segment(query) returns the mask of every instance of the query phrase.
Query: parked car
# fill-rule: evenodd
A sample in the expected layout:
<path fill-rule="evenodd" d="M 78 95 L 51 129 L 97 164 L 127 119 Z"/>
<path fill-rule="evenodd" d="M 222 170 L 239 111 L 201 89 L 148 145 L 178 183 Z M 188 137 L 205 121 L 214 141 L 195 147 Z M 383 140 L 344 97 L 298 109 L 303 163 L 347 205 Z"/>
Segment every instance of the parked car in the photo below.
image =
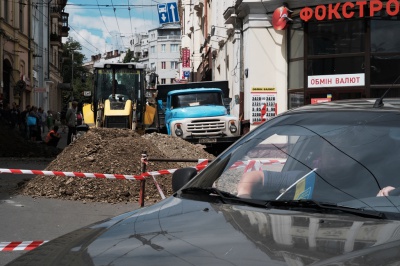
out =
<path fill-rule="evenodd" d="M 174 195 L 154 205 L 133 211 L 86 227 L 53 240 L 19 257 L 8 265 L 353 265 L 400 265 L 400 200 L 397 189 L 400 185 L 400 99 L 384 99 L 382 103 L 366 99 L 337 101 L 305 106 L 286 112 L 264 123 L 240 139 L 197 175 L 193 168 L 178 169 L 173 176 Z"/>

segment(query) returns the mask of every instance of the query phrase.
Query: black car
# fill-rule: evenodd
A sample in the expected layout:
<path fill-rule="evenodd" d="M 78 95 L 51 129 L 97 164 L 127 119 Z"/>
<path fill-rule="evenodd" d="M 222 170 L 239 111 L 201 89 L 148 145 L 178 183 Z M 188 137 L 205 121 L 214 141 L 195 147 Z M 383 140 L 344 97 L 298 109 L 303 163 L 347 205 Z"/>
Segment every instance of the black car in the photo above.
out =
<path fill-rule="evenodd" d="M 47 243 L 13 261 L 8 265 L 400 265 L 400 259 L 400 178 L 400 99 L 384 99 L 383 104 L 375 104 L 375 100 L 362 99 L 358 100 L 337 101 L 306 106 L 286 112 L 264 123 L 231 146 L 205 169 L 198 174 L 191 168 L 178 169 L 173 176 L 174 195 L 154 205 L 133 211 L 70 233 Z"/>

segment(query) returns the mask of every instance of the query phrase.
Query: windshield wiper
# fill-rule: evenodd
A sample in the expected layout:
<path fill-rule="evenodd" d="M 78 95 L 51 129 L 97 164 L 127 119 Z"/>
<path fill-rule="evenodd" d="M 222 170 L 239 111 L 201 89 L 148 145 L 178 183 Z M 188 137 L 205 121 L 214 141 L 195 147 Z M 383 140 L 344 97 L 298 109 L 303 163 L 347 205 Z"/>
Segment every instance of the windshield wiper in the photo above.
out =
<path fill-rule="evenodd" d="M 184 194 L 191 193 L 189 194 L 194 194 L 205 193 L 206 195 L 217 196 L 218 196 L 222 203 L 226 204 L 228 201 L 231 202 L 242 203 L 251 206 L 256 207 L 260 207 L 265 208 L 267 201 L 263 200 L 248 199 L 244 198 L 237 197 L 237 196 L 225 191 L 223 191 L 213 187 L 190 187 L 188 188 L 182 189 L 180 192 Z"/>
<path fill-rule="evenodd" d="M 387 219 L 386 215 L 382 212 L 370 210 L 366 210 L 361 208 L 354 208 L 342 206 L 338 205 L 334 203 L 324 202 L 320 202 L 313 200 L 299 200 L 279 201 L 275 200 L 273 201 L 269 201 L 266 205 L 266 207 L 271 208 L 286 208 L 284 209 L 291 208 L 289 209 L 298 208 L 322 210 L 336 211 L 353 214 L 359 216 L 368 218 L 381 219 Z"/>

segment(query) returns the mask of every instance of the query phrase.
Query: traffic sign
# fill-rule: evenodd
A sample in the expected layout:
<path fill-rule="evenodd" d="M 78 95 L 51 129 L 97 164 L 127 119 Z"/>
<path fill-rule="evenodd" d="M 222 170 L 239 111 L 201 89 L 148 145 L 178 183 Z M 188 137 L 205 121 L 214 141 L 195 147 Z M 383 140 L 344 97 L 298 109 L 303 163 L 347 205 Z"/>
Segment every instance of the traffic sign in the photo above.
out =
<path fill-rule="evenodd" d="M 179 22 L 180 21 L 178 12 L 177 3 L 175 2 L 170 2 L 172 3 L 159 4 L 157 5 L 158 9 L 159 19 L 160 24 L 171 23 Z"/>

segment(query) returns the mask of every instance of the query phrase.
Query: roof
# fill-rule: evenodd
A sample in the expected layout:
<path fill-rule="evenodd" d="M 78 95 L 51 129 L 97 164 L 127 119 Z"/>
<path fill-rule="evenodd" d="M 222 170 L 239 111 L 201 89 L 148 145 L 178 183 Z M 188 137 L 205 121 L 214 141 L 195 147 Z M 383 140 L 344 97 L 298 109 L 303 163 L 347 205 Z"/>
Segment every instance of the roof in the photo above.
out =
<path fill-rule="evenodd" d="M 199 93 L 212 92 L 222 92 L 222 90 L 218 88 L 192 88 L 194 89 L 189 89 L 175 90 L 168 92 L 168 95 L 185 94 Z"/>
<path fill-rule="evenodd" d="M 370 99 L 362 98 L 364 99 L 340 100 L 334 101 L 307 105 L 289 110 L 289 112 L 300 112 L 333 111 L 333 110 L 340 111 L 358 111 L 356 110 L 363 111 L 395 111 L 400 112 L 400 98 L 384 98 L 383 101 L 384 106 L 380 108 L 373 108 L 376 99 Z"/>
<path fill-rule="evenodd" d="M 139 63 L 135 62 L 125 63 L 113 63 L 104 61 L 102 62 L 95 62 L 93 66 L 95 68 L 105 68 L 106 65 L 121 66 L 119 67 L 130 65 L 134 66 L 135 69 L 145 69 L 144 64 Z"/>

